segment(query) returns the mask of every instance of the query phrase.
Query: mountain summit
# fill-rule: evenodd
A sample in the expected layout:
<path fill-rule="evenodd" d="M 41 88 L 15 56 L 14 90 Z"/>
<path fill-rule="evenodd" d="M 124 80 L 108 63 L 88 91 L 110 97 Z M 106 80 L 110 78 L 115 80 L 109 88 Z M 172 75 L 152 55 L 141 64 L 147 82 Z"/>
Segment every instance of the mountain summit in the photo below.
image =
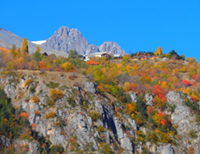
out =
<path fill-rule="evenodd" d="M 73 49 L 77 51 L 80 54 L 89 54 L 97 52 L 105 52 L 113 54 L 117 54 L 124 55 L 125 53 L 125 51 L 121 49 L 121 47 L 115 42 L 105 42 L 101 45 L 99 47 L 94 45 L 95 44 L 89 45 L 87 39 L 82 36 L 81 32 L 76 29 L 71 29 L 67 27 L 63 26 L 56 31 L 55 32 L 53 36 L 46 40 L 46 42 L 42 44 L 48 48 L 60 51 L 69 52 L 69 50 Z"/>

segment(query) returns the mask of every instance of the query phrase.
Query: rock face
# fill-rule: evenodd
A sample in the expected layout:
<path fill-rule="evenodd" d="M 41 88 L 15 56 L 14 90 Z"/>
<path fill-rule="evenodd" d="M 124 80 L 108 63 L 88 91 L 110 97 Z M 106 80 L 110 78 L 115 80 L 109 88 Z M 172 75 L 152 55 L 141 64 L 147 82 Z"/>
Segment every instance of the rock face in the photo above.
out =
<path fill-rule="evenodd" d="M 171 144 L 166 144 L 168 145 L 160 146 L 158 149 L 158 153 L 163 154 L 175 154 L 173 147 L 172 148 Z"/>
<path fill-rule="evenodd" d="M 174 111 L 171 115 L 171 121 L 173 124 L 178 126 L 177 131 L 180 136 L 181 136 L 181 140 L 179 141 L 181 145 L 182 146 L 178 149 L 181 151 L 181 150 L 184 151 L 184 148 L 188 149 L 192 144 L 194 147 L 194 154 L 198 154 L 200 152 L 199 146 L 198 148 L 200 138 L 199 137 L 200 133 L 199 132 L 200 128 L 195 119 L 196 118 L 192 112 L 191 112 L 190 108 L 185 105 L 185 100 L 184 100 L 182 95 L 180 92 L 170 91 L 167 95 L 167 102 L 171 105 L 175 105 L 175 107 L 176 107 Z M 190 131 L 192 131 L 197 134 L 197 138 L 193 138 L 189 135 Z M 189 141 L 191 142 L 188 142 Z"/>
<path fill-rule="evenodd" d="M 105 42 L 101 45 L 99 47 L 94 45 L 95 44 L 89 45 L 89 43 L 88 42 L 77 29 L 71 29 L 67 27 L 63 26 L 59 28 L 58 31 L 55 31 L 54 35 L 47 39 L 45 43 L 41 44 L 48 48 L 69 53 L 69 50 L 75 50 L 80 54 L 91 54 L 97 52 L 106 52 L 111 54 L 115 54 L 124 55 L 125 53 L 117 43 L 113 42 Z"/>

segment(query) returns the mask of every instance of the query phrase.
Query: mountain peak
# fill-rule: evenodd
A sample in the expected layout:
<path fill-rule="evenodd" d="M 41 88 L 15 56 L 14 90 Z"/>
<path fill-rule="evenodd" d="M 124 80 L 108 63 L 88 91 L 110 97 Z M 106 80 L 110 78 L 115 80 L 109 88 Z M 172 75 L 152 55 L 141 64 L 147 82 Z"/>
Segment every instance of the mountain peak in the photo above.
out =
<path fill-rule="evenodd" d="M 46 42 L 42 44 L 48 48 L 49 48 L 60 51 L 69 52 L 70 49 L 75 50 L 80 54 L 85 54 L 83 53 L 89 54 L 97 52 L 107 52 L 113 54 L 117 53 L 121 55 L 124 55 L 125 53 L 117 43 L 112 41 L 107 41 L 105 42 L 100 46 L 99 47 L 94 45 L 95 44 L 89 45 L 88 40 L 84 38 L 79 30 L 74 28 L 70 29 L 70 28 L 65 26 L 61 26 L 57 31 L 56 30 L 53 36 L 46 40 Z"/>

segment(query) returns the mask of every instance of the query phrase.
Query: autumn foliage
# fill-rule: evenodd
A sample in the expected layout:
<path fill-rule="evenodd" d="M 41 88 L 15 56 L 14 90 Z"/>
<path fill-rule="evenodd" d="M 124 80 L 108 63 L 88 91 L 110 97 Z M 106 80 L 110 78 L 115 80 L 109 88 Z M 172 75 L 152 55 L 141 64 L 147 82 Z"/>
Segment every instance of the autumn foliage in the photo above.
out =
<path fill-rule="evenodd" d="M 93 60 L 90 60 L 85 64 L 90 65 L 99 65 L 99 62 L 97 62 Z"/>
<path fill-rule="evenodd" d="M 186 86 L 188 86 L 192 84 L 187 80 L 183 80 L 182 83 Z"/>
<path fill-rule="evenodd" d="M 61 90 L 59 90 L 54 89 L 50 91 L 50 95 L 53 100 L 56 100 L 61 98 L 65 95 L 64 94 Z"/>
<path fill-rule="evenodd" d="M 32 126 L 32 130 L 36 130 L 37 126 L 34 122 L 31 126 Z"/>
<path fill-rule="evenodd" d="M 28 119 L 29 115 L 28 113 L 24 112 L 22 112 L 22 114 L 21 112 L 19 116 L 21 117 L 25 117 L 24 118 Z"/>

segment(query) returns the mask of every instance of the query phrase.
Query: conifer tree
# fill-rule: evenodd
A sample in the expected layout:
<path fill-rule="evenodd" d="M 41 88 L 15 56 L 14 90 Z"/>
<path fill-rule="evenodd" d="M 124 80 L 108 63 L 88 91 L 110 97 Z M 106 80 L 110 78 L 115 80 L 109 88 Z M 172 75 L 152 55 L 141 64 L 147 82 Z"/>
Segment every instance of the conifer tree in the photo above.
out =
<path fill-rule="evenodd" d="M 33 59 L 37 61 L 41 61 L 42 57 L 42 54 L 40 52 L 40 47 L 38 45 L 37 48 L 35 52 L 34 54 L 33 52 Z"/>
<path fill-rule="evenodd" d="M 11 50 L 12 57 L 15 58 L 17 54 L 16 49 L 15 43 L 14 45 L 13 43 Z"/>
<path fill-rule="evenodd" d="M 26 37 L 23 39 L 22 50 L 23 54 L 28 54 L 28 43 Z"/>

